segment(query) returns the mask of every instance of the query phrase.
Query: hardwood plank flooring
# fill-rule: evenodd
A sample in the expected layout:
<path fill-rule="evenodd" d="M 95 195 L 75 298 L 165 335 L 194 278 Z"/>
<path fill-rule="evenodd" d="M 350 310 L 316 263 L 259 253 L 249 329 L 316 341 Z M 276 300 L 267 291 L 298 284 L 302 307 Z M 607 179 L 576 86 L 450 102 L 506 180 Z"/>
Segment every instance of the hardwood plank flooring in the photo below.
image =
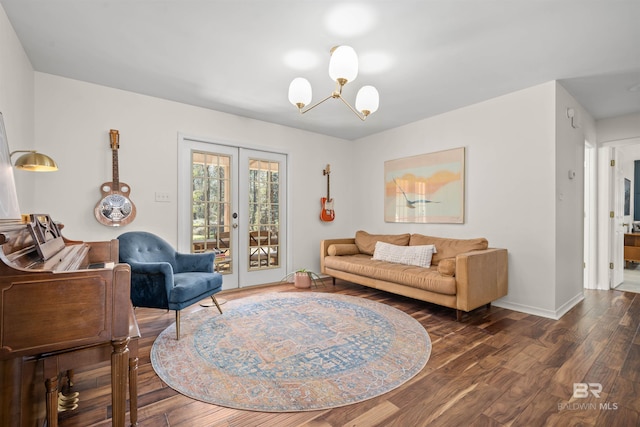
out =
<path fill-rule="evenodd" d="M 338 293 L 366 298 L 394 306 L 417 319 L 429 333 L 432 341 L 432 354 L 425 368 L 407 383 L 384 395 L 357 404 L 321 411 L 290 413 L 266 413 L 236 410 L 203 403 L 181 395 L 164 384 L 153 371 L 150 361 L 151 346 L 159 333 L 175 321 L 174 312 L 139 308 L 136 313 L 142 335 L 139 345 L 138 414 L 140 427 L 257 426 L 296 427 L 437 426 L 640 426 L 640 294 L 621 291 L 586 291 L 584 300 L 557 321 L 494 307 L 489 310 L 482 308 L 464 316 L 458 323 L 453 310 L 341 281 L 334 288 L 329 281 L 313 291 Z M 80 392 L 81 401 L 77 410 L 60 414 L 60 427 L 111 426 L 109 365 L 99 365 L 76 371 L 74 390 Z M 219 298 L 231 300 L 262 292 L 300 292 L 288 283 L 219 293 Z M 574 383 L 586 383 L 588 398 L 573 397 Z M 196 305 L 183 312 L 205 309 Z"/>

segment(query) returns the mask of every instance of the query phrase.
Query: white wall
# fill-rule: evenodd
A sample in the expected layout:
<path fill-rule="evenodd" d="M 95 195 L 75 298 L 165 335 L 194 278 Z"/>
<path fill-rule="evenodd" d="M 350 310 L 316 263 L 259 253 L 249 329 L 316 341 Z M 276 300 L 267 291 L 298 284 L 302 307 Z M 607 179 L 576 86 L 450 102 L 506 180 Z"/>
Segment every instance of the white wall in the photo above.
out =
<path fill-rule="evenodd" d="M 623 116 L 607 119 L 598 120 L 596 123 L 597 131 L 597 143 L 605 143 L 617 141 L 623 141 L 640 138 L 640 114 L 631 114 Z"/>
<path fill-rule="evenodd" d="M 584 254 L 583 250 L 584 230 L 584 165 L 585 139 L 594 140 L 594 123 L 590 116 L 579 104 L 561 85 L 556 84 L 556 163 L 555 167 L 556 179 L 556 225 L 555 229 L 556 243 L 556 274 L 555 285 L 556 311 L 560 316 L 583 298 Z M 575 114 L 573 121 L 569 118 L 567 112 L 570 108 Z M 570 173 L 575 175 L 570 179 Z"/>
<path fill-rule="evenodd" d="M 349 234 L 352 228 L 349 204 L 350 188 L 347 182 L 352 168 L 352 144 L 343 140 L 227 114 L 42 73 L 35 73 L 36 89 L 36 118 L 35 133 L 38 147 L 58 160 L 60 171 L 38 177 L 35 201 L 22 207 L 25 212 L 49 212 L 53 218 L 66 224 L 64 233 L 67 237 L 85 240 L 104 240 L 114 238 L 125 231 L 144 230 L 159 234 L 173 244 L 177 244 L 177 153 L 178 133 L 226 143 L 258 147 L 287 153 L 290 157 L 291 247 L 293 258 L 289 268 L 319 269 L 319 241 L 327 236 Z M 137 218 L 130 224 L 121 228 L 106 227 L 95 220 L 93 210 L 100 197 L 99 185 L 112 178 L 112 160 L 108 134 L 110 129 L 118 129 L 120 133 L 119 170 L 120 180 L 132 186 L 130 197 L 137 207 Z M 336 200 L 337 219 L 330 224 L 319 221 L 320 199 L 326 192 L 326 179 L 321 173 L 328 162 L 332 167 L 332 195 Z M 171 203 L 154 202 L 155 191 L 169 192 Z"/>
<path fill-rule="evenodd" d="M 0 110 L 3 116 L 10 151 L 39 148 L 35 146 L 34 135 L 34 76 L 33 69 L 2 7 L 0 5 L 0 51 L 2 55 L 0 62 Z M 29 203 L 33 193 L 32 188 L 33 180 L 25 179 L 18 180 L 16 176 L 25 172 L 15 171 L 17 192 L 20 206 Z"/>
<path fill-rule="evenodd" d="M 379 232 L 394 233 L 408 232 L 464 238 L 486 236 L 491 246 L 507 248 L 509 252 L 509 294 L 497 304 L 508 307 L 551 317 L 556 317 L 556 224 L 555 201 L 556 187 L 555 110 L 556 83 L 550 82 L 398 128 L 360 140 L 355 143 L 360 168 L 369 172 L 353 175 L 354 187 L 360 189 L 356 197 L 359 213 L 353 227 Z M 464 224 L 405 224 L 385 223 L 383 217 L 383 181 L 384 161 L 419 154 L 449 149 L 466 146 L 466 211 Z"/>
<path fill-rule="evenodd" d="M 492 246 L 508 248 L 510 253 L 510 293 L 498 304 L 555 318 L 564 293 L 556 291 L 558 276 L 556 257 L 556 173 L 556 157 L 555 100 L 556 84 L 552 82 L 524 90 L 353 142 L 328 137 L 236 116 L 41 73 L 35 73 L 36 115 L 35 135 L 38 148 L 59 160 L 60 172 L 38 176 L 34 202 L 22 207 L 25 212 L 45 212 L 67 224 L 65 236 L 86 240 L 110 239 L 127 230 L 141 229 L 158 233 L 174 244 L 177 240 L 177 136 L 179 132 L 212 140 L 282 151 L 289 154 L 291 161 L 292 268 L 306 267 L 318 269 L 318 246 L 321 238 L 351 236 L 358 228 L 376 232 L 414 232 L 459 238 L 485 236 Z M 464 224 L 390 224 L 383 221 L 383 167 L 386 160 L 461 146 L 467 149 L 466 216 Z M 122 229 L 105 227 L 93 218 L 93 208 L 100 198 L 99 185 L 111 179 L 111 161 L 108 132 L 112 128 L 120 130 L 120 179 L 132 187 L 131 197 L 138 209 L 137 220 Z M 337 220 L 328 224 L 318 221 L 319 199 L 324 193 L 326 181 L 321 171 L 328 162 L 332 165 L 332 193 L 336 200 Z M 153 200 L 155 191 L 169 192 L 172 203 L 158 203 Z"/>

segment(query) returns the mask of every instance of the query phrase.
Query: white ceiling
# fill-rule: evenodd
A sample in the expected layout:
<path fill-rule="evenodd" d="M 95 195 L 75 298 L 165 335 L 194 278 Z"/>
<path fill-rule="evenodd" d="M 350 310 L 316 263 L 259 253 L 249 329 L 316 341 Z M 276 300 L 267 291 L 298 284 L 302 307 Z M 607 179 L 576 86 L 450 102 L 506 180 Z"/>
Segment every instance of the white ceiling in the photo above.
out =
<path fill-rule="evenodd" d="M 640 111 L 640 0 L 397 0 L 356 2 L 291 0 L 0 0 L 35 70 L 348 139 L 358 138 L 552 80 L 559 80 L 597 120 Z M 380 110 L 361 123 L 339 100 L 330 100 L 302 117 L 287 99 L 288 86 L 293 77 L 304 76 L 313 84 L 314 102 L 330 94 L 334 87 L 327 74 L 330 47 L 349 43 L 361 57 L 359 78 L 345 87 L 343 94 L 352 103 L 359 86 L 373 84 L 380 91 Z M 308 60 L 301 62 L 293 53 L 304 53 Z"/>

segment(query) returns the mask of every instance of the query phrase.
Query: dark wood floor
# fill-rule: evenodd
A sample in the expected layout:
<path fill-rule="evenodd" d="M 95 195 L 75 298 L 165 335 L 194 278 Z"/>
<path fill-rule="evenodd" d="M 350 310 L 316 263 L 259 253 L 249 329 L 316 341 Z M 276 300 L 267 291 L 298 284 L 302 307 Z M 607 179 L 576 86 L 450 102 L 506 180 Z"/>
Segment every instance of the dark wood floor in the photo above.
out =
<path fill-rule="evenodd" d="M 199 402 L 183 396 L 166 386 L 155 374 L 150 364 L 149 353 L 155 337 L 174 321 L 174 314 L 161 310 L 137 309 L 137 317 L 143 337 L 140 343 L 139 394 L 139 426 L 292 426 L 324 427 L 345 426 L 591 426 L 640 426 L 640 294 L 616 291 L 587 291 L 585 300 L 557 321 L 494 307 L 488 311 L 481 309 L 464 316 L 462 322 L 455 322 L 455 311 L 340 281 L 335 288 L 329 284 L 314 291 L 353 295 L 389 304 L 411 315 L 425 327 L 432 340 L 432 354 L 424 370 L 401 387 L 377 398 L 345 407 L 322 411 L 274 414 L 235 410 Z M 81 392 L 79 410 L 60 414 L 60 426 L 110 426 L 111 422 L 109 365 L 76 372 L 75 390 Z M 290 284 L 221 293 L 220 298 L 232 300 L 258 292 L 297 291 Z M 589 394 L 588 398 L 573 398 L 575 382 L 592 385 L 578 386 L 578 395 Z M 602 389 L 598 399 L 591 392 L 598 392 L 600 385 Z M 185 310 L 203 309 L 198 306 Z"/>

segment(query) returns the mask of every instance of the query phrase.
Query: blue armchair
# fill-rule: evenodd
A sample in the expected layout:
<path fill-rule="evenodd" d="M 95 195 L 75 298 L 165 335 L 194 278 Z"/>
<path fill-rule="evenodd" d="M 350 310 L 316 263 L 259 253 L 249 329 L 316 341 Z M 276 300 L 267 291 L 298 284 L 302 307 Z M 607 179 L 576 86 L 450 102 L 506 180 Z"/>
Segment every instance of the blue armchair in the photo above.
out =
<path fill-rule="evenodd" d="M 145 232 L 128 232 L 119 236 L 119 261 L 131 265 L 131 299 L 134 307 L 159 308 L 176 311 L 176 338 L 180 340 L 180 310 L 210 296 L 222 315 L 222 311 L 214 295 L 222 289 L 222 275 L 213 271 L 215 253 L 190 254 L 179 253 L 163 239 L 151 233 Z"/>

